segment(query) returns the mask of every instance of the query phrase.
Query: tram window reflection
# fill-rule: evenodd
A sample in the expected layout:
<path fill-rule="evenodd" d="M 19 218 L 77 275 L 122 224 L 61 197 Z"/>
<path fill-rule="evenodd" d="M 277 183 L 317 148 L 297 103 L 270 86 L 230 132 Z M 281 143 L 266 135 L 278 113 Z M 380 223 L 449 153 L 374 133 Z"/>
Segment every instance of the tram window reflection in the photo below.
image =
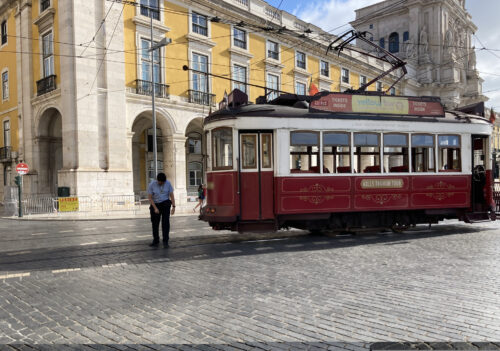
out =
<path fill-rule="evenodd" d="M 241 155 L 242 161 L 242 169 L 253 169 L 257 168 L 257 159 L 256 155 L 257 151 L 257 135 L 254 134 L 250 135 L 241 134 L 241 145 L 242 151 Z"/>
<path fill-rule="evenodd" d="M 272 134 L 262 134 L 261 137 L 261 151 L 262 157 L 261 155 L 262 163 L 262 168 L 272 168 Z"/>
<path fill-rule="evenodd" d="M 384 134 L 384 168 L 388 170 L 389 173 L 408 172 L 409 170 L 408 140 L 408 136 L 405 134 Z"/>
<path fill-rule="evenodd" d="M 442 172 L 450 171 L 451 172 L 457 171 L 457 172 L 461 171 L 461 162 L 460 141 L 460 137 L 456 135 L 439 135 L 438 138 L 439 153 L 438 151 L 439 159 L 439 171 Z"/>
<path fill-rule="evenodd" d="M 290 139 L 290 165 L 291 173 L 319 173 L 319 133 L 315 132 L 309 132 L 291 132 Z"/>
<path fill-rule="evenodd" d="M 350 150 L 350 134 L 346 133 L 323 133 L 323 173 L 351 173 Z"/>
<path fill-rule="evenodd" d="M 354 133 L 354 155 L 353 166 L 354 172 L 361 173 L 381 173 L 380 164 L 380 141 L 379 134 L 373 133 Z"/>
<path fill-rule="evenodd" d="M 435 172 L 435 158 L 434 153 L 435 143 L 433 135 L 423 134 L 413 134 L 412 137 L 412 172 Z"/>
<path fill-rule="evenodd" d="M 212 131 L 212 140 L 213 162 L 213 169 L 216 170 L 233 169 L 233 147 L 232 128 L 220 128 Z"/>

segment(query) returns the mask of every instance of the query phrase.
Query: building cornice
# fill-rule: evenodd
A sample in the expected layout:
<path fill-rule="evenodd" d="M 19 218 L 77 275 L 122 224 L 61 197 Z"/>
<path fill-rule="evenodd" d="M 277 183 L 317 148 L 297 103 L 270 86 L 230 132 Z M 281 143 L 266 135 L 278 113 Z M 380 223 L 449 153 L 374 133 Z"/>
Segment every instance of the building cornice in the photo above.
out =
<path fill-rule="evenodd" d="M 47 28 L 51 27 L 54 21 L 55 13 L 56 13 L 55 9 L 51 7 L 42 12 L 33 22 L 34 25 L 38 26 L 39 32 L 42 32 Z"/>
<path fill-rule="evenodd" d="M 8 10 L 14 8 L 14 7 L 18 7 L 19 9 L 18 2 L 19 1 L 13 0 L 0 0 L 0 14 L 2 14 Z M 29 2 L 29 6 L 31 6 L 31 1 L 22 1 L 25 2 Z M 22 8 L 24 7 L 23 5 Z"/>
<path fill-rule="evenodd" d="M 148 17 L 140 16 L 141 15 L 137 16 L 134 16 L 132 20 L 134 24 L 143 26 L 144 27 L 150 28 L 151 24 L 151 22 Z M 153 20 L 153 27 L 154 29 L 164 33 L 170 32 L 171 28 L 168 27 L 163 24 L 159 21 L 155 20 Z"/>
<path fill-rule="evenodd" d="M 202 45 L 210 47 L 213 47 L 217 44 L 211 40 L 207 37 L 198 35 L 193 33 L 190 33 L 186 35 L 187 40 L 190 42 L 196 42 Z"/>
<path fill-rule="evenodd" d="M 254 55 L 247 51 L 242 49 L 240 49 L 236 47 L 229 47 L 228 50 L 230 53 L 246 57 L 246 58 L 250 59 L 254 57 Z"/>

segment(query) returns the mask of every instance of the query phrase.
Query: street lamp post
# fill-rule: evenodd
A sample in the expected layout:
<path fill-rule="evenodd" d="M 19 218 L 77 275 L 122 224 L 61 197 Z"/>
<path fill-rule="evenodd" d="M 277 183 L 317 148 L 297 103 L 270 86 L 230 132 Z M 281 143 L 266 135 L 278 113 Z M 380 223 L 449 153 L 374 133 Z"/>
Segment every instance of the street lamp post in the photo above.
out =
<path fill-rule="evenodd" d="M 158 173 L 157 138 L 156 120 L 155 101 L 155 92 L 154 65 L 154 51 L 158 49 L 171 43 L 171 39 L 164 37 L 157 45 L 153 45 L 154 41 L 153 34 L 153 16 L 151 11 L 152 9 L 150 6 L 149 10 L 150 22 L 150 32 L 151 36 L 150 47 L 149 51 L 151 52 L 151 66 L 152 104 L 153 135 L 153 149 L 154 177 L 155 179 Z M 159 55 L 160 61 L 161 66 L 161 55 Z"/>

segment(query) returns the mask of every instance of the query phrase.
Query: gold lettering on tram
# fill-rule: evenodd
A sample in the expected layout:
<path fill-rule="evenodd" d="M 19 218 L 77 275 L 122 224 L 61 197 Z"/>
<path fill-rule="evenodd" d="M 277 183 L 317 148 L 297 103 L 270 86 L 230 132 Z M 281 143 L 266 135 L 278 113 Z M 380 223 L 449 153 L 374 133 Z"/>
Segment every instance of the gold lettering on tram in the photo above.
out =
<path fill-rule="evenodd" d="M 390 201 L 395 200 L 401 200 L 403 195 L 399 194 L 374 194 L 372 195 L 363 195 L 360 197 L 364 200 L 367 200 L 372 201 L 380 205 L 382 205 Z"/>
<path fill-rule="evenodd" d="M 317 183 L 308 187 L 302 188 L 300 190 L 301 193 L 310 193 L 315 194 L 310 196 L 301 196 L 298 198 L 302 201 L 308 202 L 315 205 L 319 205 L 327 200 L 331 200 L 335 197 L 331 195 L 319 195 L 324 193 L 333 192 L 335 188 L 325 186 Z"/>
<path fill-rule="evenodd" d="M 442 181 L 440 181 L 432 185 L 426 187 L 426 189 L 433 190 L 437 189 L 442 190 L 447 189 L 445 190 L 455 189 L 455 186 Z"/>
<path fill-rule="evenodd" d="M 433 200 L 442 201 L 446 199 L 450 198 L 456 194 L 454 193 L 426 193 L 425 195 Z"/>
<path fill-rule="evenodd" d="M 403 188 L 404 183 L 403 179 L 363 179 L 361 182 L 361 188 L 364 189 L 386 189 L 399 188 Z"/>

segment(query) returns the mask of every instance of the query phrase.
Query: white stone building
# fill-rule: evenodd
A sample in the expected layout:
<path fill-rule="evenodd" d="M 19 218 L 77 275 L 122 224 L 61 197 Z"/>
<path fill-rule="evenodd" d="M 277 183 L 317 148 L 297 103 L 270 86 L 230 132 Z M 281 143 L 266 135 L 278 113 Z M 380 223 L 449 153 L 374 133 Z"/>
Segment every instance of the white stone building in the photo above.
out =
<path fill-rule="evenodd" d="M 477 29 L 465 7 L 465 0 L 385 0 L 370 6 L 356 10 L 356 18 L 351 24 L 357 31 L 367 31 L 367 38 L 377 43 L 407 62 L 408 74 L 403 81 L 403 92 L 407 95 L 422 95 L 440 96 L 448 109 L 486 101 L 487 99 L 482 93 L 482 80 L 477 72 L 475 49 L 472 45 L 472 36 Z M 360 47 L 368 49 L 367 44 L 361 43 Z"/>

